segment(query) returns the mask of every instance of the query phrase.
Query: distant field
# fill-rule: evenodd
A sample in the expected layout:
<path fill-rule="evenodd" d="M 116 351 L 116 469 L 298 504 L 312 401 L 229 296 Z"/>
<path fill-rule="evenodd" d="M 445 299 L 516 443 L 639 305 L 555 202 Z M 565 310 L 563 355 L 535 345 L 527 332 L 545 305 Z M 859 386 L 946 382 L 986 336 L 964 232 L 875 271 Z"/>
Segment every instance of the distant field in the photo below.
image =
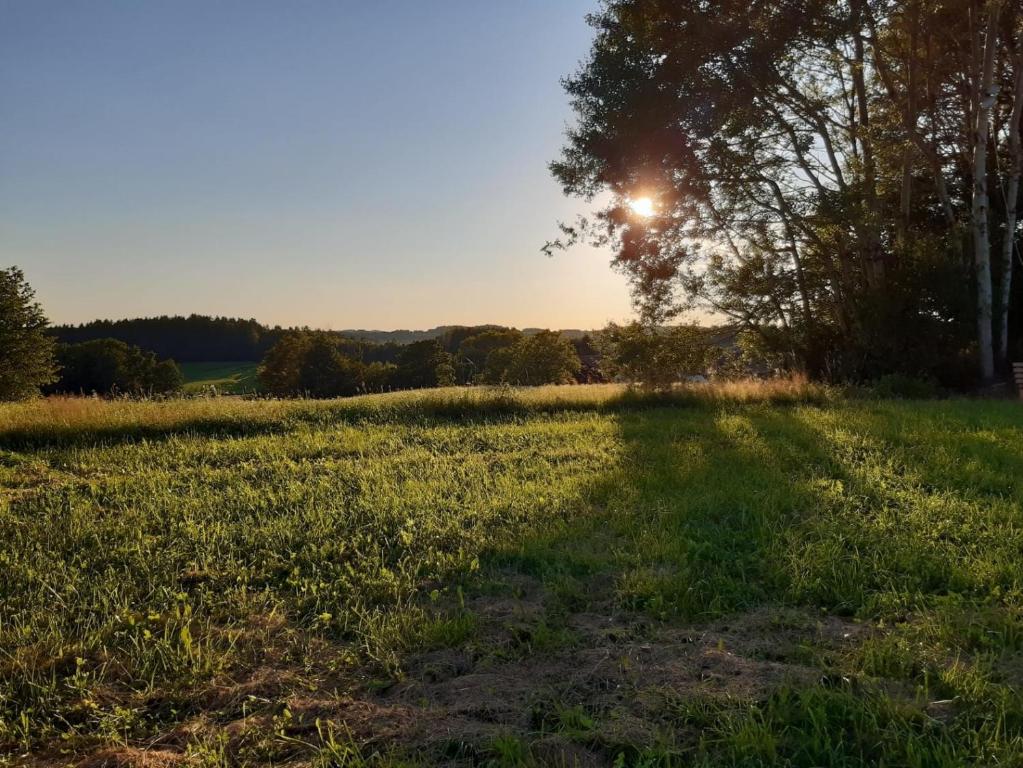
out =
<path fill-rule="evenodd" d="M 206 391 L 214 386 L 218 392 L 225 394 L 246 394 L 260 390 L 257 375 L 258 364 L 251 362 L 204 362 L 202 363 L 181 363 L 179 366 L 185 379 L 185 392 L 190 393 Z"/>
<path fill-rule="evenodd" d="M 636 396 L 612 386 L 506 390 L 454 389 L 314 402 L 207 400 L 136 402 L 58 399 L 0 408 L 0 750 L 48 765 L 90 757 L 93 765 L 861 766 L 1021 765 L 1023 748 L 1023 411 L 1017 402 L 849 402 L 822 388 L 783 385 L 688 388 L 666 398 Z"/>

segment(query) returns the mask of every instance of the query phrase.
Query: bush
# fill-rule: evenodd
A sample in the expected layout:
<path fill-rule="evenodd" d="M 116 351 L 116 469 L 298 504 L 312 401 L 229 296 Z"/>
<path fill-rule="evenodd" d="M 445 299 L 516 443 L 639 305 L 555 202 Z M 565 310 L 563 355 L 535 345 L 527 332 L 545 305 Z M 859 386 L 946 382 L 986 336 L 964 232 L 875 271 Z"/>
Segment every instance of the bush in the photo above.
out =
<path fill-rule="evenodd" d="M 931 379 L 916 378 L 902 374 L 889 374 L 879 378 L 869 386 L 870 393 L 877 398 L 886 399 L 892 398 L 901 399 L 932 399 L 940 396 L 941 390 L 937 383 Z"/>

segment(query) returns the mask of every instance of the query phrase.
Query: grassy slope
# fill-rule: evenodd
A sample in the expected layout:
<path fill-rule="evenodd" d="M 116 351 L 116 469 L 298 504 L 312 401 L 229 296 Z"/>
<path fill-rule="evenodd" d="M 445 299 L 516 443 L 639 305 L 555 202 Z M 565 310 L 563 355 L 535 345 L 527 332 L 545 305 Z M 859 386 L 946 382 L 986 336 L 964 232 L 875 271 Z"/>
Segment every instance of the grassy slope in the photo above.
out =
<path fill-rule="evenodd" d="M 505 764 L 744 765 L 930 765 L 1017 764 L 1023 759 L 1023 620 L 1020 587 L 1023 582 L 1023 419 L 1017 402 L 843 403 L 816 392 L 809 404 L 769 405 L 751 391 L 679 393 L 686 407 L 620 399 L 613 388 L 579 388 L 510 394 L 457 391 L 362 398 L 336 403 L 227 402 L 113 403 L 69 400 L 0 408 L 0 744 L 52 754 L 57 737 L 79 752 L 157 744 L 165 761 L 397 763 L 399 754 L 418 753 L 422 761 Z M 799 399 L 799 392 L 774 392 L 775 400 Z"/>
<path fill-rule="evenodd" d="M 259 385 L 256 375 L 258 364 L 250 362 L 194 362 L 178 364 L 185 379 L 185 392 L 190 393 L 206 391 L 213 387 L 222 394 L 244 394 L 259 391 Z"/>

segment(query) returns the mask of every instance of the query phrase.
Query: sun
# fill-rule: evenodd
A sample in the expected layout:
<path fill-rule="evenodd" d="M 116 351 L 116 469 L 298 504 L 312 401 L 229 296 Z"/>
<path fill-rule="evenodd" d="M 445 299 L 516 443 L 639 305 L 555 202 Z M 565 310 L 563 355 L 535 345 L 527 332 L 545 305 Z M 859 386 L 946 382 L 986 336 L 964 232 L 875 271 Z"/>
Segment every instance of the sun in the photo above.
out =
<path fill-rule="evenodd" d="M 641 197 L 629 201 L 628 204 L 633 213 L 644 218 L 649 218 L 655 214 L 655 208 L 654 201 L 649 197 Z"/>

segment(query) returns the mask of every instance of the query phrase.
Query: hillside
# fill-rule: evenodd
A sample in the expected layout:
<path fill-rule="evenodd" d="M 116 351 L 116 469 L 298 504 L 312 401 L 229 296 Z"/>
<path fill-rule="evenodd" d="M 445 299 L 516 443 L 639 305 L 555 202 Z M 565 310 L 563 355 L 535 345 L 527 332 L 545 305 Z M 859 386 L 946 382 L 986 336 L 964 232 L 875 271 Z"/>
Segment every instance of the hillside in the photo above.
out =
<path fill-rule="evenodd" d="M 257 377 L 257 363 L 244 361 L 242 362 L 215 362 L 181 363 L 180 367 L 185 383 L 183 391 L 187 394 L 214 392 L 221 394 L 249 394 L 261 390 Z"/>

